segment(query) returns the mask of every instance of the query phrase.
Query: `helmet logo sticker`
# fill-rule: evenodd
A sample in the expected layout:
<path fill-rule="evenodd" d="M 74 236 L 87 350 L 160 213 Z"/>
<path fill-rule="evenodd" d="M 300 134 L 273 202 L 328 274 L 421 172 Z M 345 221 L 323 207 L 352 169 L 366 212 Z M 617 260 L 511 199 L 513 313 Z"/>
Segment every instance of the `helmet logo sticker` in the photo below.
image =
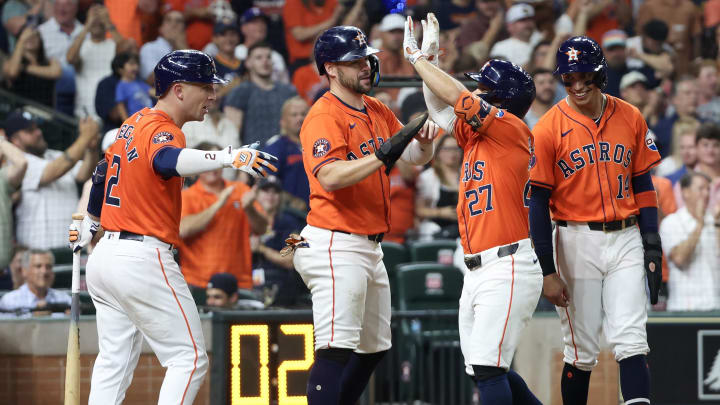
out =
<path fill-rule="evenodd" d="M 565 54 L 568 55 L 568 61 L 579 61 L 578 57 L 582 52 L 571 47 L 569 49 Z"/>
<path fill-rule="evenodd" d="M 367 46 L 367 42 L 365 36 L 362 32 L 359 32 L 355 39 L 357 42 L 358 40 L 359 46 Z"/>

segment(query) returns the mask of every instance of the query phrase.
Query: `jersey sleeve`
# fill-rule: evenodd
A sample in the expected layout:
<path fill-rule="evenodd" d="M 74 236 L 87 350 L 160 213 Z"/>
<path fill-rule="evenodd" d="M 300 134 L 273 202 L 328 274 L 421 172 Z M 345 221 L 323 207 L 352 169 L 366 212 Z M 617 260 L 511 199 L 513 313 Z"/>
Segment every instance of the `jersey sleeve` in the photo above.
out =
<path fill-rule="evenodd" d="M 303 129 L 303 133 L 305 136 L 301 138 L 302 147 L 304 151 L 311 151 L 304 154 L 307 158 L 306 162 L 307 166 L 313 176 L 316 176 L 319 169 L 323 166 L 334 161 L 347 159 L 347 145 L 342 128 L 335 118 L 329 114 L 322 114 L 311 117 Z"/>
<path fill-rule="evenodd" d="M 555 186 L 555 153 L 554 140 L 552 136 L 552 132 L 541 123 L 537 123 L 532 132 L 534 140 L 534 150 L 531 150 L 530 175 L 530 185 L 537 186 L 552 190 Z"/>
<path fill-rule="evenodd" d="M 454 112 L 458 118 L 455 122 L 455 126 L 453 130 L 454 135 L 460 147 L 463 148 L 471 138 L 486 134 L 486 131 L 500 110 L 491 105 L 479 97 L 466 90 L 462 92 L 454 107 Z"/>
<path fill-rule="evenodd" d="M 157 126 L 151 126 L 147 129 L 154 129 L 147 141 L 147 156 L 151 165 L 158 151 L 163 148 L 169 146 L 179 148 L 185 148 L 186 146 L 185 137 L 181 130 L 176 127 L 169 125 L 161 125 Z"/>
<path fill-rule="evenodd" d="M 655 142 L 656 136 L 648 127 L 645 121 L 639 112 L 636 112 L 636 134 L 637 138 L 635 150 L 635 154 L 632 158 L 632 177 L 644 174 L 657 165 L 661 159 Z"/>

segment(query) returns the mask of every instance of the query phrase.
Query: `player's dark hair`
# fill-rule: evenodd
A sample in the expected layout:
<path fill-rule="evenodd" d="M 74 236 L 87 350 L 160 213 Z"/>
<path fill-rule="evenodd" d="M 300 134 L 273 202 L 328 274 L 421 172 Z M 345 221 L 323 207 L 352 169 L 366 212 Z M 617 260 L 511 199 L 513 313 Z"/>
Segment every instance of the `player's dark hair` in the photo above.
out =
<path fill-rule="evenodd" d="M 720 142 L 720 125 L 712 122 L 704 122 L 697 131 L 696 136 L 696 145 L 702 139 L 715 140 Z"/>
<path fill-rule="evenodd" d="M 206 151 L 211 151 L 220 150 L 223 148 L 217 144 L 211 142 L 205 141 L 203 141 L 195 146 L 195 149 Z"/>
<path fill-rule="evenodd" d="M 272 50 L 272 47 L 268 42 L 264 41 L 260 41 L 248 47 L 247 55 L 246 59 L 249 58 L 252 53 L 255 49 L 262 48 L 266 48 Z"/>
<path fill-rule="evenodd" d="M 681 189 L 686 189 L 690 187 L 692 183 L 693 178 L 697 177 L 701 177 L 705 179 L 710 183 L 712 182 L 710 177 L 704 173 L 692 170 L 688 170 L 681 178 L 679 181 Z"/>

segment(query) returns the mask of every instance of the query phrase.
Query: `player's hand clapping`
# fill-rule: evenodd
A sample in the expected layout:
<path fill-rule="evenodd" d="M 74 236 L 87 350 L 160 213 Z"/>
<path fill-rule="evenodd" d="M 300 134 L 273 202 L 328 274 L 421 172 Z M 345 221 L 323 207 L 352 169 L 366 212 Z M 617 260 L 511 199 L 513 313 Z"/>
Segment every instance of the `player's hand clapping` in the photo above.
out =
<path fill-rule="evenodd" d="M 267 176 L 267 169 L 275 173 L 278 169 L 271 163 L 279 161 L 275 156 L 256 149 L 259 145 L 257 142 L 251 145 L 246 145 L 234 151 L 231 146 L 226 147 L 227 152 L 224 163 L 226 167 L 230 167 L 247 173 L 256 178 Z"/>
<path fill-rule="evenodd" d="M 432 144 L 438 134 L 440 129 L 438 125 L 434 122 L 432 120 L 428 119 L 415 137 L 418 142 L 424 145 Z"/>
<path fill-rule="evenodd" d="M 570 299 L 570 296 L 566 285 L 556 272 L 543 277 L 543 295 L 552 303 L 557 306 L 564 307 L 568 307 Z"/>
<path fill-rule="evenodd" d="M 414 65 L 421 57 L 425 56 L 418 46 L 417 41 L 414 35 L 414 25 L 412 17 L 408 16 L 405 23 L 404 36 L 403 47 L 404 51 L 404 55 L 407 60 Z"/>
<path fill-rule="evenodd" d="M 427 15 L 427 20 L 421 20 L 423 31 L 423 35 L 421 49 L 422 54 L 426 55 L 430 62 L 437 66 L 440 48 L 439 44 L 440 40 L 439 38 L 440 34 L 439 25 L 438 21 L 432 12 Z"/>

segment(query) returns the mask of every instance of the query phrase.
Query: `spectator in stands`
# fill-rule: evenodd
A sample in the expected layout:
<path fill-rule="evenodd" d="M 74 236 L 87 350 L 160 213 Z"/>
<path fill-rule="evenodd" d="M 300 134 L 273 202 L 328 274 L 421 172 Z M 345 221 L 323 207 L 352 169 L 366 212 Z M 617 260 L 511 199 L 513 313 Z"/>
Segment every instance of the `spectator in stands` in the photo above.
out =
<path fill-rule="evenodd" d="M 720 309 L 720 276 L 717 271 L 720 266 L 720 261 L 718 256 L 720 241 L 717 227 L 720 222 L 720 207 L 708 204 L 711 179 L 703 173 L 689 171 L 679 182 L 686 205 L 664 219 L 660 225 L 660 233 L 664 252 L 669 259 L 670 274 L 668 282 L 669 296 L 666 308 L 671 311 L 704 311 Z"/>
<path fill-rule="evenodd" d="M 504 26 L 504 13 L 500 0 L 474 0 L 476 12 L 474 16 L 463 21 L 460 27 L 458 36 L 455 44 L 447 44 L 451 46 L 455 45 L 462 50 L 464 50 L 476 43 L 481 42 L 488 51 L 496 41 L 506 39 L 508 36 Z"/>
<path fill-rule="evenodd" d="M 111 63 L 118 49 L 123 47 L 123 39 L 111 23 L 107 10 L 104 6 L 95 4 L 89 9 L 86 22 L 80 34 L 76 36 L 69 48 L 66 55 L 67 62 L 75 67 L 76 75 L 75 117 L 82 117 L 86 115 L 98 117 L 95 108 L 95 97 L 98 84 L 101 79 L 112 73 Z M 110 32 L 111 38 L 107 37 L 106 33 Z"/>
<path fill-rule="evenodd" d="M 621 0 L 617 1 L 609 0 L 602 0 L 600 1 L 591 1 L 588 11 L 588 19 L 586 31 L 586 35 L 599 43 L 606 32 L 628 26 L 632 19 L 631 0 Z M 567 13 L 574 21 L 579 11 L 579 9 L 584 2 L 583 0 L 571 0 Z"/>
<path fill-rule="evenodd" d="M 296 305 L 301 294 L 308 291 L 298 273 L 294 271 L 292 255 L 281 256 L 280 251 L 285 245 L 285 240 L 293 233 L 298 234 L 305 225 L 304 216 L 300 216 L 282 208 L 282 188 L 277 178 L 272 177 L 260 180 L 257 193 L 257 199 L 268 217 L 269 222 L 265 232 L 251 236 L 251 248 L 253 252 L 253 273 L 263 272 L 264 285 L 255 286 L 261 288 L 265 294 L 270 295 L 270 301 L 272 305 L 287 307 Z"/>
<path fill-rule="evenodd" d="M 279 180 L 285 194 L 284 198 L 288 201 L 291 206 L 301 212 L 307 212 L 309 201 L 309 182 L 303 164 L 301 147 L 299 135 L 304 119 L 309 109 L 308 103 L 297 95 L 284 102 L 281 109 L 280 134 L 276 135 L 269 139 L 263 150 L 279 158 L 277 163 Z"/>
<path fill-rule="evenodd" d="M 650 86 L 654 87 L 655 81 L 670 77 L 675 70 L 673 60 L 675 52 L 671 46 L 666 43 L 669 29 L 667 24 L 658 20 L 650 20 L 642 26 L 642 30 L 637 31 L 640 35 L 630 38 L 626 41 L 627 53 L 627 63 L 629 68 L 635 70 L 642 70 L 650 82 Z M 653 73 L 648 73 L 651 69 Z"/>
<path fill-rule="evenodd" d="M 18 245 L 14 250 L 11 260 L 5 268 L 0 271 L 0 290 L 13 290 L 19 288 L 24 283 L 24 279 L 22 275 L 22 258 L 24 253 L 27 249 Z"/>
<path fill-rule="evenodd" d="M 111 129 L 119 127 L 123 122 L 120 109 L 115 100 L 117 84 L 119 83 L 120 79 L 121 70 L 131 55 L 130 53 L 117 53 L 111 63 L 112 74 L 102 79 L 97 86 L 95 98 L 95 110 L 97 114 L 101 119 L 103 123 L 102 133 Z"/>
<path fill-rule="evenodd" d="M 384 51 L 377 54 L 380 61 L 380 67 L 382 75 L 408 76 L 415 76 L 414 70 L 412 66 L 403 56 L 403 43 L 405 18 L 400 14 L 387 14 L 381 21 L 379 27 L 381 34 L 382 43 L 381 50 Z"/>
<path fill-rule="evenodd" d="M 154 68 L 162 57 L 174 50 L 181 49 L 185 49 L 189 46 L 186 41 L 185 26 L 185 19 L 182 13 L 178 11 L 171 10 L 163 15 L 161 24 L 159 28 L 159 36 L 154 40 L 143 45 L 140 49 L 140 77 L 150 83 L 154 83 Z"/>
<path fill-rule="evenodd" d="M 679 74 L 689 74 L 692 61 L 701 54 L 700 49 L 700 36 L 702 32 L 701 13 L 692 1 L 686 0 L 645 0 L 638 10 L 635 25 L 636 31 L 640 32 L 647 22 L 654 20 L 661 21 L 668 27 L 673 27 L 667 38 L 668 42 L 675 49 L 675 57 L 673 62 L 676 70 Z"/>
<path fill-rule="evenodd" d="M 470 19 L 476 15 L 475 5 L 473 0 L 454 0 L 448 1 L 437 2 L 433 5 L 438 18 L 441 30 L 446 31 L 453 30 L 459 28 L 462 23 Z"/>
<path fill-rule="evenodd" d="M 14 312 L 21 314 L 39 310 L 45 315 L 49 305 L 58 305 L 69 307 L 72 299 L 69 294 L 51 288 L 55 277 L 53 272 L 54 256 L 51 251 L 34 249 L 24 252 L 22 262 L 22 272 L 25 282 L 19 288 L 4 295 L 0 299 L 0 312 Z"/>
<path fill-rule="evenodd" d="M 12 210 L 13 206 L 12 196 L 19 188 L 22 183 L 27 167 L 27 160 L 21 150 L 5 139 L 4 135 L 0 135 L 0 269 L 6 268 L 11 260 L 12 253 L 14 228 L 13 223 L 13 214 Z"/>
<path fill-rule="evenodd" d="M 694 170 L 707 175 L 711 178 L 710 191 L 710 206 L 714 207 L 716 204 L 720 203 L 720 125 L 710 122 L 702 124 L 698 130 L 696 136 L 697 163 L 694 168 Z"/>
<path fill-rule="evenodd" d="M 160 5 L 161 0 L 104 0 L 104 4 L 108 9 L 111 20 L 116 27 L 120 35 L 133 41 L 136 48 L 141 47 L 149 38 L 147 39 L 144 31 L 155 32 L 147 27 L 148 21 L 152 21 Z"/>
<path fill-rule="evenodd" d="M 183 13 L 187 24 L 186 35 L 187 44 L 190 49 L 194 49 L 201 50 L 211 41 L 212 37 L 214 23 L 221 17 L 234 17 L 234 15 L 228 1 L 224 0 L 217 2 L 213 0 L 196 0 L 192 1 L 180 0 L 164 0 L 165 4 L 174 10 L 179 11 Z M 214 3 L 226 3 L 224 4 L 218 4 L 218 8 L 211 7 Z M 223 14 L 227 12 L 232 14 Z"/>
<path fill-rule="evenodd" d="M 677 121 L 673 128 L 671 151 L 669 155 L 661 161 L 659 165 L 655 168 L 655 175 L 668 177 L 674 185 L 688 170 L 693 168 L 697 162 L 696 145 L 696 133 L 699 126 L 699 121 L 692 119 Z"/>
<path fill-rule="evenodd" d="M 314 58 L 314 53 L 310 53 L 310 62 L 296 69 L 292 77 L 292 83 L 301 97 L 310 105 L 312 105 L 318 96 L 322 94 L 329 89 L 328 81 L 320 76 Z"/>
<path fill-rule="evenodd" d="M 250 48 L 245 63 L 248 73 L 248 81 L 242 83 L 231 91 L 226 97 L 224 111 L 226 115 L 240 130 L 242 143 L 251 144 L 258 141 L 262 144 L 280 131 L 279 126 L 282 106 L 285 101 L 297 94 L 293 86 L 283 83 L 272 81 L 272 61 L 271 56 L 272 50 L 268 43 L 257 43 Z"/>
<path fill-rule="evenodd" d="M 720 98 L 718 95 L 718 66 L 715 60 L 706 59 L 701 61 L 697 69 L 696 77 L 698 85 L 698 102 L 697 113 L 700 118 L 704 120 L 710 120 L 720 124 Z"/>
<path fill-rule="evenodd" d="M 238 280 L 233 274 L 227 273 L 214 273 L 207 284 L 206 295 L 206 305 L 210 307 L 226 309 L 232 309 L 238 301 Z"/>
<path fill-rule="evenodd" d="M 251 232 L 264 234 L 268 221 L 256 200 L 257 188 L 251 188 L 243 183 L 225 181 L 222 176 L 222 169 L 200 174 L 197 182 L 182 192 L 182 217 L 179 230 L 181 241 L 179 248 L 180 258 L 179 263 L 188 284 L 197 288 L 205 288 L 212 274 L 219 272 L 230 272 L 238 278 L 240 287 L 246 289 L 252 288 L 251 257 L 249 236 Z M 221 150 L 218 145 L 204 143 L 197 146 L 198 149 L 212 151 Z"/>
<path fill-rule="evenodd" d="M 555 95 L 555 91 L 557 86 L 555 78 L 552 71 L 544 69 L 536 69 L 532 74 L 533 79 L 536 89 L 536 96 L 528 112 L 523 119 L 531 130 L 540 118 L 554 105 Z"/>
<path fill-rule="evenodd" d="M 422 221 L 419 226 L 420 239 L 430 239 L 440 232 L 442 238 L 455 238 L 459 236 L 456 207 L 458 202 L 458 189 L 463 153 L 453 136 L 443 136 L 437 141 L 436 154 L 431 167 L 423 171 L 419 176 L 417 184 L 418 188 L 416 199 L 416 212 L 418 219 Z"/>
<path fill-rule="evenodd" d="M 185 135 L 187 146 L 194 148 L 199 144 L 206 142 L 223 146 L 232 145 L 240 145 L 238 130 L 234 123 L 224 116 L 216 104 L 210 108 L 203 121 L 188 122 L 183 125 L 182 130 Z"/>
<path fill-rule="evenodd" d="M 138 111 L 146 107 L 152 107 L 153 103 L 151 97 L 151 87 L 144 81 L 138 79 L 139 63 L 139 57 L 135 54 L 130 54 L 120 69 L 120 79 L 116 87 L 115 98 L 120 115 L 121 120 L 123 121 Z"/>
<path fill-rule="evenodd" d="M 506 27 L 510 37 L 504 40 L 495 43 L 490 52 L 490 57 L 504 59 L 512 62 L 523 67 L 530 60 L 530 56 L 534 46 L 542 40 L 542 35 L 536 29 L 534 18 L 535 14 L 534 9 L 530 4 L 518 3 L 509 8 L 505 16 Z"/>
<path fill-rule="evenodd" d="M 240 19 L 243 42 L 235 47 L 235 57 L 240 60 L 246 60 L 249 48 L 258 43 L 268 41 L 268 17 L 263 14 L 259 8 L 255 7 L 251 7 L 243 13 Z M 272 78 L 275 82 L 289 83 L 289 76 L 284 58 L 277 50 L 273 49 L 271 55 L 273 67 Z"/>
<path fill-rule="evenodd" d="M 684 76 L 673 82 L 671 103 L 675 110 L 673 114 L 660 120 L 652 129 L 657 137 L 657 144 L 660 153 L 663 158 L 668 156 L 671 150 L 672 134 L 672 129 L 676 121 L 683 119 L 697 119 L 696 111 L 698 100 L 698 92 L 695 78 L 688 76 Z"/>
<path fill-rule="evenodd" d="M 23 29 L 27 26 L 37 27 L 42 21 L 44 13 L 49 12 L 49 7 L 51 3 L 45 0 L 8 0 L 4 2 L 2 9 L 2 22 L 7 32 L 8 38 L 9 51 L 12 52 L 19 37 Z"/>
<path fill-rule="evenodd" d="M 53 99 L 55 82 L 62 74 L 61 66 L 58 60 L 46 57 L 42 43 L 42 39 L 35 28 L 27 26 L 20 35 L 10 58 L 3 63 L 3 74 L 7 88 L 17 95 L 43 104 L 51 107 L 55 104 Z"/>
<path fill-rule="evenodd" d="M 638 69 L 631 69 L 627 63 L 627 50 L 626 46 L 627 40 L 627 36 L 623 30 L 612 30 L 605 33 L 602 38 L 602 45 L 608 68 L 607 70 L 608 82 L 605 92 L 616 97 L 620 97 L 620 83 L 623 77 L 630 72 L 638 70 L 645 78 L 645 82 L 648 87 L 652 88 L 656 87 L 659 83 L 654 77 L 654 71 L 646 66 L 641 67 Z M 653 80 L 650 83 L 648 77 Z"/>
<path fill-rule="evenodd" d="M 91 175 L 97 161 L 98 123 L 90 117 L 80 121 L 78 138 L 64 151 L 48 149 L 42 133 L 31 114 L 27 111 L 17 110 L 8 115 L 4 125 L 8 140 L 25 153 L 28 165 L 21 187 L 22 199 L 15 211 L 16 230 L 18 243 L 33 249 L 67 248 L 67 221 L 75 211 L 78 199 L 77 184 L 85 182 Z M 77 162 L 82 158 L 82 163 Z"/>
<path fill-rule="evenodd" d="M 213 57 L 216 67 L 218 76 L 228 81 L 228 85 L 220 86 L 217 91 L 217 100 L 216 104 L 222 105 L 223 98 L 234 88 L 241 83 L 244 72 L 242 61 L 235 56 L 235 50 L 239 43 L 240 39 L 238 25 L 232 20 L 223 20 L 216 23 L 213 32 L 212 42 L 208 46 L 212 45 L 215 50 Z"/>
<path fill-rule="evenodd" d="M 338 5 L 338 0 L 286 0 L 283 9 L 283 19 L 285 26 L 286 43 L 289 54 L 290 72 L 307 63 L 312 52 L 315 38 L 324 31 L 339 24 L 347 10 Z"/>
<path fill-rule="evenodd" d="M 660 117 L 659 112 L 661 103 L 663 96 L 660 88 L 649 89 L 647 78 L 641 71 L 630 71 L 622 76 L 619 85 L 620 97 L 624 100 L 638 108 L 642 114 L 646 121 L 648 126 L 653 126 L 659 121 Z"/>

